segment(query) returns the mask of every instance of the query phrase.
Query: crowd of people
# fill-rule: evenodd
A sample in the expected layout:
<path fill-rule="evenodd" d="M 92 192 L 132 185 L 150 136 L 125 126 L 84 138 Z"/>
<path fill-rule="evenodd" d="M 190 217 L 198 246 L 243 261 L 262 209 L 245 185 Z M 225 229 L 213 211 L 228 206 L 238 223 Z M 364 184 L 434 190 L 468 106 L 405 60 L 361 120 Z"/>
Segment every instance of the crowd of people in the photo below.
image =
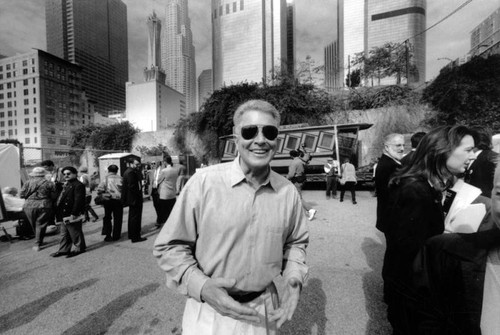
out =
<path fill-rule="evenodd" d="M 283 323 L 292 318 L 309 271 L 306 261 L 306 251 L 309 241 L 307 219 L 312 220 L 317 212 L 302 199 L 306 167 L 311 155 L 305 151 L 294 150 L 289 153 L 293 159 L 286 177 L 279 175 L 269 167 L 277 149 L 280 115 L 275 107 L 263 100 L 251 100 L 239 105 L 233 116 L 234 134 L 238 155 L 234 161 L 210 166 L 199 170 L 186 183 L 185 170 L 174 167 L 170 157 L 153 163 L 144 176 L 156 214 L 156 226 L 160 231 L 154 243 L 153 253 L 166 276 L 167 286 L 187 296 L 182 325 L 183 334 L 276 334 Z M 497 314 L 500 303 L 500 170 L 497 166 L 498 155 L 491 150 L 491 136 L 485 130 L 458 125 L 437 127 L 426 133 L 416 132 L 411 139 L 412 150 L 405 155 L 405 136 L 396 133 L 385 136 L 382 153 L 374 173 L 377 202 L 375 227 L 384 234 L 386 245 L 382 273 L 388 320 L 396 335 L 429 334 L 495 334 L 500 327 Z M 42 247 L 46 227 L 54 220 L 62 223 L 59 250 L 51 256 L 75 257 L 86 250 L 81 224 L 92 216 L 98 218 L 89 207 L 89 179 L 86 168 L 80 167 L 80 179 L 74 167 L 54 168 L 53 162 L 44 162 L 41 167 L 34 168 L 20 193 L 25 202 L 9 202 L 9 209 L 22 208 L 24 216 L 18 218 L 30 222 L 36 237 L 35 251 Z M 110 165 L 96 189 L 103 202 L 105 212 L 102 231 L 106 241 L 120 240 L 124 206 L 129 206 L 128 237 L 134 243 L 147 240 L 140 234 L 144 195 L 141 166 L 139 159 L 131 158 L 121 178 L 116 165 Z M 339 164 L 333 155 L 324 166 L 327 199 L 336 198 L 339 187 L 341 203 L 346 191 L 350 191 L 352 204 L 356 204 L 356 169 L 347 157 Z M 280 295 L 273 281 L 281 274 L 284 286 Z M 4 189 L 5 197 L 16 197 L 13 189 Z M 178 194 L 179 184 L 185 189 Z"/>
<path fill-rule="evenodd" d="M 86 244 L 82 227 L 85 222 L 97 222 L 99 217 L 92 207 L 92 192 L 95 190 L 104 210 L 102 233 L 105 242 L 117 241 L 121 238 L 124 207 L 128 207 L 128 237 L 133 244 L 147 240 L 141 235 L 143 196 L 142 166 L 138 159 L 130 158 L 127 162 L 127 168 L 120 177 L 118 166 L 113 164 L 107 167 L 107 174 L 97 184 L 95 174 L 89 177 L 87 166 L 82 166 L 77 170 L 74 166 L 56 167 L 53 161 L 47 159 L 29 173 L 29 178 L 23 185 L 19 193 L 15 187 L 5 187 L 1 192 L 7 212 L 7 220 L 17 220 L 16 233 L 19 239 L 35 239 L 34 251 L 40 251 L 44 245 L 44 240 L 48 229 L 60 231 L 60 241 L 58 250 L 50 255 L 54 257 L 74 257 L 86 251 Z M 167 156 L 164 161 L 155 162 L 158 166 L 151 175 L 153 200 L 158 213 L 157 228 L 161 228 L 176 201 L 177 185 L 184 186 L 186 171 L 173 166 L 171 157 Z"/>

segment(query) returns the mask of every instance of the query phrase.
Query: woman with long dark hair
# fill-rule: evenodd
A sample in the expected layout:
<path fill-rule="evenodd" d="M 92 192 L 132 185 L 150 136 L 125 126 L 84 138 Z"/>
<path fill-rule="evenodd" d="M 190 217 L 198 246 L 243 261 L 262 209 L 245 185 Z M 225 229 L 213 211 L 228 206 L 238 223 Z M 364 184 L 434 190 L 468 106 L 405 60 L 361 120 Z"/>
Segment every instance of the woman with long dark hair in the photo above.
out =
<path fill-rule="evenodd" d="M 465 126 L 443 126 L 435 129 L 426 134 L 418 146 L 409 164 L 396 172 L 389 184 L 390 193 L 388 210 L 386 214 L 387 225 L 386 236 L 387 246 L 382 274 L 384 279 L 384 294 L 388 309 L 388 318 L 394 330 L 394 334 L 419 334 L 418 326 L 419 322 L 417 311 L 422 300 L 414 286 L 413 262 L 428 238 L 444 233 L 444 192 L 453 185 L 457 177 L 465 171 L 469 163 L 474 157 L 473 151 L 474 145 L 474 133 Z"/>

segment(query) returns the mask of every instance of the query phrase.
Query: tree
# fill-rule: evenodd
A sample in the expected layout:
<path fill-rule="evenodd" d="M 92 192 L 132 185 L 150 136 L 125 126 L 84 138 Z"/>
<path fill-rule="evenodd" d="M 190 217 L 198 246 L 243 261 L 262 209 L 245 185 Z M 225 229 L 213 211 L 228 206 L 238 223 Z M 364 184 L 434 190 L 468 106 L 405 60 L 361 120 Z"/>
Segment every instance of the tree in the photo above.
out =
<path fill-rule="evenodd" d="M 356 69 L 347 75 L 346 81 L 346 85 L 351 88 L 357 87 L 360 85 L 361 79 L 361 71 L 360 69 Z"/>
<path fill-rule="evenodd" d="M 500 132 L 500 121 L 497 114 L 500 109 L 500 55 L 493 55 L 487 58 L 477 57 L 460 66 L 442 68 L 437 78 L 424 90 L 423 99 L 434 107 L 437 112 L 436 117 L 427 121 L 432 125 L 450 125 L 459 124 L 488 126 L 492 131 Z"/>
<path fill-rule="evenodd" d="M 112 150 L 129 151 L 131 150 L 134 137 L 139 131 L 138 129 L 133 127 L 131 123 L 127 121 L 122 122 L 99 128 L 96 132 L 92 133 L 90 140 L 91 144 L 94 149 L 105 150 Z"/>
<path fill-rule="evenodd" d="M 86 147 L 91 145 L 91 138 L 93 134 L 99 131 L 99 130 L 103 126 L 94 124 L 89 124 L 78 129 L 73 133 L 70 142 L 70 146 L 73 148 L 78 148 L 85 149 Z"/>
<path fill-rule="evenodd" d="M 199 160 L 212 161 L 219 159 L 222 155 L 222 151 L 220 137 L 232 135 L 232 116 L 238 105 L 245 101 L 252 99 L 263 99 L 274 105 L 280 113 L 283 125 L 299 123 L 308 123 L 312 125 L 325 124 L 326 116 L 331 113 L 332 99 L 325 91 L 318 89 L 313 84 L 302 84 L 296 81 L 282 80 L 278 85 L 262 85 L 245 83 L 224 87 L 214 92 L 210 98 L 202 105 L 199 113 L 193 114 L 179 122 L 176 128 L 175 139 L 178 150 L 188 153 L 199 149 L 197 156 Z M 198 139 L 191 138 L 189 133 L 194 133 Z"/>
<path fill-rule="evenodd" d="M 377 79 L 379 85 L 382 78 L 391 77 L 396 77 L 397 84 L 401 84 L 401 78 L 406 78 L 408 81 L 407 74 L 412 75 L 416 74 L 417 68 L 413 61 L 413 46 L 408 42 L 404 44 L 400 44 L 389 42 L 379 47 L 373 47 L 369 52 L 367 57 L 364 52 L 356 53 L 354 58 L 351 62 L 351 66 L 359 66 L 363 69 L 362 77 L 367 80 L 371 80 L 373 85 L 373 78 Z"/>

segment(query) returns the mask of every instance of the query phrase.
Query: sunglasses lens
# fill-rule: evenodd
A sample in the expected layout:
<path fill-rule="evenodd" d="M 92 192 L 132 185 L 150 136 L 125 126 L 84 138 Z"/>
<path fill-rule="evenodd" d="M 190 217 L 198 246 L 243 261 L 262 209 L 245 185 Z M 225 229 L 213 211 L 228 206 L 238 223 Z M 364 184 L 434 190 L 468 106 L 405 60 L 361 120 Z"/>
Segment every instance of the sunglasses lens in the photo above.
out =
<path fill-rule="evenodd" d="M 246 126 L 241 128 L 241 137 L 242 135 L 243 139 L 248 140 L 252 139 L 256 136 L 258 131 L 258 127 L 256 126 Z"/>
<path fill-rule="evenodd" d="M 278 134 L 278 130 L 276 127 L 272 126 L 264 126 L 262 129 L 263 135 L 269 140 L 274 140 L 277 138 Z"/>

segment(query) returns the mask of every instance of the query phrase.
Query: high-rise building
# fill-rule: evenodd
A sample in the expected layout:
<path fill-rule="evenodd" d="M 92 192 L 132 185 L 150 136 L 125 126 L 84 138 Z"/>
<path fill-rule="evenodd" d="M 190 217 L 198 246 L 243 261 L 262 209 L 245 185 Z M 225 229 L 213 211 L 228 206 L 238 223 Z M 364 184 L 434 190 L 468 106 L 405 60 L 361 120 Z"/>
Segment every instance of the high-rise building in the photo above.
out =
<path fill-rule="evenodd" d="M 480 23 L 477 27 L 472 30 L 471 35 L 470 51 L 469 53 L 471 57 L 478 56 L 486 57 L 493 54 L 500 54 L 500 8 L 499 8 L 493 12 L 493 13 Z"/>
<path fill-rule="evenodd" d="M 373 47 L 380 47 L 389 42 L 400 43 L 402 49 L 407 46 L 412 53 L 412 61 L 416 68 L 415 72 L 410 74 L 410 84 L 422 84 L 425 80 L 425 32 L 426 24 L 426 0 L 337 0 L 337 35 L 335 40 L 338 44 L 338 56 L 340 65 L 338 71 L 337 89 L 345 87 L 348 74 L 360 67 L 352 63 L 357 53 L 364 52 L 366 56 Z M 396 83 L 396 78 L 384 78 L 380 84 L 392 84 Z M 407 39 L 409 44 L 404 44 Z"/>
<path fill-rule="evenodd" d="M 295 31 L 295 5 L 294 0 L 287 0 L 287 20 L 286 22 L 287 26 L 286 30 L 287 38 L 287 55 L 286 62 L 288 74 L 293 78 L 295 75 L 295 69 L 296 51 L 295 44 L 296 46 Z"/>
<path fill-rule="evenodd" d="M 161 20 L 157 17 L 154 11 L 153 14 L 149 16 L 147 20 L 148 32 L 148 61 L 147 66 L 152 68 L 155 67 L 161 67 L 161 43 L 160 39 L 161 33 Z"/>
<path fill-rule="evenodd" d="M 128 79 L 128 51 L 127 28 L 127 6 L 120 0 L 46 0 L 45 12 L 46 22 L 47 52 L 82 66 L 82 85 L 88 97 L 95 101 L 95 110 L 105 116 L 112 111 L 125 110 L 125 84 Z"/>
<path fill-rule="evenodd" d="M 324 48 L 324 61 L 325 69 L 324 73 L 325 77 L 325 91 L 332 92 L 342 86 L 340 74 L 340 64 L 341 64 L 339 55 L 338 42 L 333 42 Z"/>
<path fill-rule="evenodd" d="M 215 90 L 223 86 L 244 82 L 266 82 L 277 68 L 285 71 L 287 62 L 287 37 L 287 2 L 283 0 L 270 0 L 266 1 L 258 0 L 212 0 L 212 52 L 213 86 Z"/>
<path fill-rule="evenodd" d="M 30 154 L 25 156 L 25 161 L 35 161 L 45 159 L 53 159 L 57 156 L 69 155 L 71 132 L 93 122 L 94 109 L 92 104 L 85 95 L 82 89 L 81 79 L 82 67 L 43 51 L 35 49 L 28 53 L 0 59 L 0 139 L 16 139 L 28 147 L 40 148 L 40 150 L 30 150 Z"/>
<path fill-rule="evenodd" d="M 195 50 L 192 40 L 192 34 L 188 12 L 188 0 L 167 0 L 164 24 L 162 25 L 161 42 L 161 62 L 162 68 L 165 72 L 167 85 L 185 95 L 187 112 L 190 113 L 196 111 L 196 77 Z"/>
<path fill-rule="evenodd" d="M 208 99 L 213 92 L 213 82 L 212 71 L 211 69 L 207 69 L 202 71 L 198 78 L 198 110 L 207 98 Z"/>

